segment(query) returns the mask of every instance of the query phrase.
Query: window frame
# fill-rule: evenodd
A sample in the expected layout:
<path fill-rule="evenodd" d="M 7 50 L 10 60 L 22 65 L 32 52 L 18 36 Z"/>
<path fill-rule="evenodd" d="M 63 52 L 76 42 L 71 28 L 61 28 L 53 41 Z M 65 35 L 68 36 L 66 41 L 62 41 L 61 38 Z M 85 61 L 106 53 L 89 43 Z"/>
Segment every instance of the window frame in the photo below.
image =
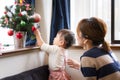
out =
<path fill-rule="evenodd" d="M 115 40 L 115 0 L 111 0 L 111 44 L 120 44 L 120 40 Z"/>

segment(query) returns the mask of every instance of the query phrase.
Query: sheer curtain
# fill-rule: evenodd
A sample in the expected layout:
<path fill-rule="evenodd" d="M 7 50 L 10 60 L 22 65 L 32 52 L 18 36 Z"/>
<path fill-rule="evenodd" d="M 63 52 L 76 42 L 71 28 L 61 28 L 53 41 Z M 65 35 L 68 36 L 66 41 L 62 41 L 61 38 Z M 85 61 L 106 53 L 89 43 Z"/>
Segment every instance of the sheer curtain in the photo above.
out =
<path fill-rule="evenodd" d="M 104 20 L 106 23 L 108 27 L 108 31 L 106 37 L 106 39 L 109 43 L 111 40 L 110 36 L 111 38 L 111 0 L 71 0 L 71 30 L 75 32 L 76 34 L 76 28 L 79 21 L 84 18 L 94 17 L 98 17 Z"/>
<path fill-rule="evenodd" d="M 120 9 L 119 11 L 120 7 L 120 0 L 115 0 L 115 27 L 114 25 L 115 29 L 114 27 L 115 31 L 115 40 L 120 40 Z"/>
<path fill-rule="evenodd" d="M 12 41 L 14 41 L 12 36 L 8 36 L 7 33 L 8 29 L 6 28 L 2 28 L 0 25 L 0 45 L 8 44 L 12 44 L 12 46 L 14 42 Z M 13 4 L 14 4 L 15 0 L 0 0 L 1 5 L 0 6 L 1 10 L 0 8 L 0 18 L 3 14 L 4 16 L 5 8 L 6 5 L 9 6 Z"/>

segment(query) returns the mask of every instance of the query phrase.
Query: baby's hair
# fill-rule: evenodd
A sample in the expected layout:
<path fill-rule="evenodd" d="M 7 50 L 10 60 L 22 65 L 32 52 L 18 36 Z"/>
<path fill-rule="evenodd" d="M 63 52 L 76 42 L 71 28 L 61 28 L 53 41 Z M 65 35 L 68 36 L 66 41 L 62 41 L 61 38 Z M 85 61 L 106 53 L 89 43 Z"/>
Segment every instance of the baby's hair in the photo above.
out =
<path fill-rule="evenodd" d="M 66 49 L 73 45 L 75 42 L 75 34 L 71 31 L 67 29 L 60 29 L 62 30 L 58 31 L 58 34 L 60 34 L 60 36 L 64 38 L 65 42 L 65 47 Z"/>

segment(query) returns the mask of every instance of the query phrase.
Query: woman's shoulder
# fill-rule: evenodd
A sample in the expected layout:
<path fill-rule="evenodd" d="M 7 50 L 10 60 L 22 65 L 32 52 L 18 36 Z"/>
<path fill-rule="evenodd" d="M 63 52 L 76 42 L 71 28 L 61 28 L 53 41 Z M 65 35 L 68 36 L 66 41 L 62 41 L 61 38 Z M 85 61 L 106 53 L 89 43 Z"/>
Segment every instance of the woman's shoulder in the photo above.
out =
<path fill-rule="evenodd" d="M 95 47 L 85 52 L 82 56 L 83 57 L 84 56 L 96 58 L 103 55 L 110 54 L 108 53 L 102 49 L 100 48 Z"/>

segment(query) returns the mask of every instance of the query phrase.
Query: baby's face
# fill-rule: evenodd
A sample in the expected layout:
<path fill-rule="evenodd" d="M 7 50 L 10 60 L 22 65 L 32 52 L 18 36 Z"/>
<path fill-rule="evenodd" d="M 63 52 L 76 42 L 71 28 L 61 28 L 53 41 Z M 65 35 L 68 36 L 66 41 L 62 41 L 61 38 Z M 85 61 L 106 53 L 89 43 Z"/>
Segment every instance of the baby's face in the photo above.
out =
<path fill-rule="evenodd" d="M 63 37 L 62 39 L 60 34 L 57 34 L 55 38 L 54 39 L 53 44 L 58 46 L 62 46 L 64 42 Z"/>

